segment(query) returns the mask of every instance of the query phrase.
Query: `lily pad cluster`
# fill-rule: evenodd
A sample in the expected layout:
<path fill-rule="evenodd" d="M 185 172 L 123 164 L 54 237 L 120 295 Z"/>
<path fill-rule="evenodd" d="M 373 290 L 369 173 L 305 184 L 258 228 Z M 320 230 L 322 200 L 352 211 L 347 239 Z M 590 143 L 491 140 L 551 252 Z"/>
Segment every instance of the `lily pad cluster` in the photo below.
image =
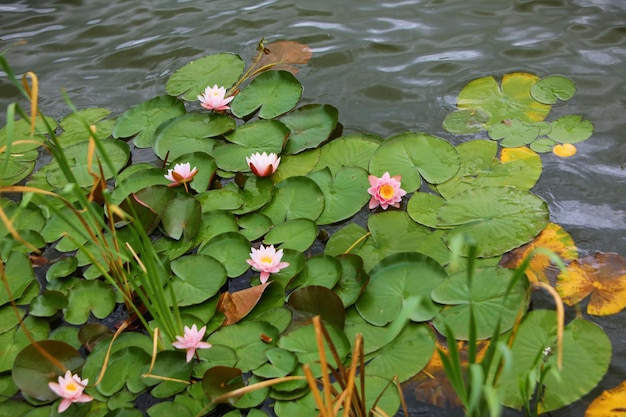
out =
<path fill-rule="evenodd" d="M 476 134 L 486 130 L 490 139 L 499 141 L 502 147 L 513 147 L 528 146 L 536 152 L 553 152 L 562 157 L 570 156 L 576 152 L 574 144 L 588 139 L 593 133 L 593 124 L 579 115 L 566 115 L 549 122 L 545 120 L 551 110 L 551 106 L 559 101 L 566 101 L 573 97 L 576 91 L 575 82 L 561 75 L 553 75 L 542 78 L 528 73 L 510 73 L 503 76 L 500 86 L 494 76 L 476 79 L 467 84 L 458 95 L 457 102 L 458 109 L 447 116 L 443 123 L 444 128 L 451 133 L 460 134 Z"/>
<path fill-rule="evenodd" d="M 438 339 L 449 327 L 460 340 L 468 339 L 468 310 L 472 308 L 479 339 L 489 338 L 497 321 L 502 332 L 509 331 L 529 304 L 529 285 L 499 264 L 502 255 L 530 241 L 550 225 L 547 204 L 530 191 L 542 172 L 540 135 L 549 135 L 544 122 L 553 98 L 569 99 L 572 87 L 561 78 L 543 79 L 525 74 L 506 75 L 501 91 L 492 77 L 471 82 L 459 95 L 459 110 L 444 121 L 447 130 L 461 134 L 488 129 L 493 139 L 506 132 L 502 150 L 494 140 L 472 140 L 455 147 L 442 138 L 419 132 L 408 132 L 386 139 L 366 134 L 343 134 L 336 107 L 326 104 L 299 105 L 303 92 L 293 64 L 305 64 L 311 49 L 291 41 L 260 46 L 259 54 L 247 68 L 241 56 L 228 53 L 210 55 L 183 66 L 168 78 L 165 94 L 140 103 L 113 119 L 103 107 L 79 110 L 59 122 L 46 118 L 47 128 L 18 121 L 0 132 L 3 193 L 23 193 L 20 202 L 2 196 L 2 239 L 3 281 L 10 292 L 0 294 L 1 395 L 7 399 L 20 392 L 26 401 L 2 400 L 0 410 L 19 409 L 26 413 L 55 413 L 54 395 L 47 384 L 68 369 L 89 381 L 85 391 L 94 401 L 70 406 L 65 415 L 136 416 L 135 403 L 146 394 L 161 401 L 147 409 L 149 416 L 193 416 L 211 412 L 223 393 L 274 378 L 304 375 L 304 365 L 309 364 L 315 377 L 322 376 L 311 318 L 319 314 L 325 322 L 340 364 L 349 361 L 355 334 L 364 335 L 368 399 L 383 393 L 385 412 L 393 416 L 401 401 L 383 388 L 394 376 L 404 382 L 420 372 L 432 357 Z M 319 415 L 305 379 L 291 379 L 228 399 L 235 415 L 266 415 L 257 408 L 271 398 L 277 416 Z M 565 375 L 559 386 L 572 394 L 559 401 L 547 398 L 544 409 L 554 409 L 576 400 L 595 386 L 607 367 L 611 346 L 598 327 L 584 321 L 585 332 L 575 330 L 565 342 L 567 347 L 596 343 L 595 360 L 575 354 L 571 361 L 595 368 L 588 379 Z M 386 174 L 400 177 L 407 196 L 399 208 L 368 210 L 370 177 Z M 263 244 L 281 249 L 286 266 L 262 283 L 248 263 L 251 249 Z M 199 350 L 190 361 L 171 345 L 184 326 L 206 327 L 208 348 Z M 522 351 L 534 360 L 516 359 L 515 366 L 533 370 L 552 339 L 553 322 L 537 327 L 523 319 L 520 330 L 546 329 L 535 345 Z M 199 105 L 198 96 L 211 86 L 223 86 L 233 98 L 227 111 L 208 112 Z M 246 160 L 252 153 L 275 153 L 282 159 L 277 171 L 269 177 L 257 177 Z M 569 143 L 583 137 L 580 126 L 565 120 L 552 122 L 550 143 Z M 468 252 L 460 243 L 472 241 L 480 257 L 470 286 L 461 262 L 452 262 Z M 45 258 L 32 256 L 35 248 L 57 251 L 41 280 L 37 280 L 32 263 Z M 181 188 L 165 177 L 177 164 L 187 164 L 197 170 Z M 34 174 L 34 153 L 44 144 L 66 156 L 42 161 Z M 503 403 L 520 407 L 516 391 L 503 390 Z M 519 140 L 520 123 L 538 131 Z M 160 302 L 159 314 L 150 308 Z M 129 326 L 142 331 L 120 331 Z"/>

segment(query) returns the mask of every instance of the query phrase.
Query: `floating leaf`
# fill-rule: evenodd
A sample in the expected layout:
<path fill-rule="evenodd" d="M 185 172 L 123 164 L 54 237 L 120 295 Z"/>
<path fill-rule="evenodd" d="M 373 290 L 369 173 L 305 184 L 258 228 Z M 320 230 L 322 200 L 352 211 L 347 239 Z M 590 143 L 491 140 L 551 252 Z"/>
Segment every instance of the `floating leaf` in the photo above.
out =
<path fill-rule="evenodd" d="M 250 241 L 240 233 L 234 232 L 225 232 L 214 237 L 209 241 L 205 243 L 197 253 L 210 256 L 221 263 L 226 270 L 228 277 L 232 278 L 240 276 L 248 270 L 250 266 L 245 262 L 250 256 Z"/>
<path fill-rule="evenodd" d="M 102 319 L 108 316 L 112 312 L 115 307 L 115 295 L 110 285 L 98 280 L 85 281 L 76 279 L 71 286 L 67 298 L 68 305 L 64 310 L 64 320 L 71 324 L 83 324 L 88 320 L 91 312 L 97 318 Z"/>
<path fill-rule="evenodd" d="M 582 119 L 582 116 L 578 115 L 570 115 L 568 116 L 563 116 L 555 120 L 551 123 L 552 129 L 548 135 L 552 139 L 558 142 L 571 144 L 581 142 L 589 138 L 593 133 L 593 125 L 590 121 Z"/>
<path fill-rule="evenodd" d="M 295 75 L 299 69 L 291 64 L 306 64 L 312 58 L 312 49 L 307 45 L 293 41 L 277 41 L 264 46 L 263 53 L 260 58 L 256 63 L 257 68 L 263 68 L 269 66 L 275 70 L 285 70 L 290 72 Z"/>
<path fill-rule="evenodd" d="M 86 141 L 91 137 L 106 138 L 110 136 L 115 122 L 113 119 L 102 120 L 112 112 L 108 109 L 104 108 L 88 108 L 75 111 L 61 120 L 60 122 L 63 132 L 57 138 L 62 145 L 67 146 L 82 141 Z"/>
<path fill-rule="evenodd" d="M 253 241 L 258 239 L 267 233 L 272 228 L 272 222 L 268 217 L 257 213 L 249 213 L 249 214 L 242 216 L 237 219 L 238 224 L 241 228 L 240 233 L 245 236 L 248 240 Z"/>
<path fill-rule="evenodd" d="M 512 186 L 524 190 L 530 190 L 536 183 L 542 173 L 542 164 L 540 156 L 527 148 L 502 148 L 500 160 L 496 156 L 498 149 L 497 143 L 485 140 L 475 140 L 462 143 L 456 148 L 461 159 L 461 167 L 453 178 L 436 186 L 437 190 L 444 198 L 449 199 L 454 195 L 468 189 L 486 186 Z"/>
<path fill-rule="evenodd" d="M 418 253 L 397 253 L 386 258 L 376 265 L 370 272 L 370 281 L 361 297 L 357 300 L 356 307 L 363 318 L 372 324 L 379 326 L 383 326 L 397 318 L 402 309 L 410 309 L 409 318 L 414 321 L 427 321 L 433 318 L 440 308 L 431 299 L 430 294 L 434 288 L 442 282 L 448 275 L 440 265 L 432 259 Z"/>
<path fill-rule="evenodd" d="M 308 219 L 300 218 L 277 224 L 267 234 L 263 240 L 265 245 L 276 245 L 280 244 L 279 248 L 290 249 L 304 252 L 313 244 L 318 234 L 318 228 L 316 222 Z"/>
<path fill-rule="evenodd" d="M 345 308 L 355 303 L 362 293 L 369 281 L 369 277 L 364 271 L 362 259 L 356 255 L 346 254 L 337 257 L 341 264 L 341 276 L 333 290 L 340 298 Z"/>
<path fill-rule="evenodd" d="M 285 376 L 295 370 L 298 362 L 297 357 L 292 353 L 284 349 L 278 348 L 274 348 L 266 350 L 266 355 L 269 362 L 252 371 L 256 375 L 263 378 L 277 378 Z"/>
<path fill-rule="evenodd" d="M 324 209 L 316 222 L 320 225 L 335 223 L 349 218 L 358 213 L 361 209 L 369 200 L 371 196 L 367 191 L 369 184 L 367 172 L 361 168 L 353 167 L 340 167 L 333 176 L 329 168 L 316 171 L 307 176 L 314 180 L 324 194 Z"/>
<path fill-rule="evenodd" d="M 48 319 L 35 318 L 34 316 L 28 316 L 23 320 L 21 325 L 10 329 L 0 334 L 0 372 L 10 371 L 13 367 L 14 361 L 19 352 L 28 345 L 32 343 L 33 340 L 38 341 L 49 338 L 49 328 Z M 29 336 L 26 336 L 25 329 L 29 332 Z"/>
<path fill-rule="evenodd" d="M 309 285 L 299 287 L 289 295 L 287 306 L 298 315 L 302 315 L 304 312 L 305 317 L 313 317 L 319 315 L 321 319 L 339 329 L 343 329 L 345 321 L 345 311 L 342 303 L 338 296 L 325 286 L 317 285 Z M 317 269 L 323 272 L 322 267 Z M 317 261 L 318 265 L 322 262 Z"/>
<path fill-rule="evenodd" d="M 490 257 L 499 255 L 530 241 L 547 226 L 549 219 L 549 212 L 546 204 L 542 199 L 531 193 L 510 187 L 485 187 L 468 190 L 454 196 L 443 206 L 438 210 L 439 225 L 446 227 L 455 227 L 448 234 L 446 238 L 447 242 L 453 241 L 458 235 L 470 235 L 477 244 L 479 257 Z"/>
<path fill-rule="evenodd" d="M 288 289 L 292 289 L 312 285 L 321 286 L 332 289 L 339 280 L 341 275 L 342 270 L 341 263 L 334 257 L 326 255 L 316 255 L 307 259 L 303 268 L 295 279 L 289 284 Z"/>
<path fill-rule="evenodd" d="M 575 260 L 569 264 L 566 271 L 562 272 L 557 278 L 557 290 L 565 302 L 569 305 L 577 304 L 589 295 L 590 297 L 587 309 L 588 314 L 595 315 L 609 315 L 617 313 L 626 307 L 626 259 L 614 253 L 599 253 Z"/>
<path fill-rule="evenodd" d="M 533 98 L 538 101 L 545 104 L 555 104 L 559 99 L 565 101 L 569 100 L 575 94 L 576 90 L 574 82 L 565 76 L 557 75 L 553 75 L 541 79 L 533 85 L 530 91 Z"/>
<path fill-rule="evenodd" d="M 139 104 L 126 111 L 121 115 L 118 118 L 112 132 L 113 138 L 127 138 L 135 135 L 134 143 L 136 147 L 143 148 L 152 146 L 154 139 L 154 134 L 159 125 L 166 120 L 185 114 L 185 108 L 183 102 L 171 96 L 158 96 L 149 100 Z"/>
<path fill-rule="evenodd" d="M 513 284 L 514 275 L 512 270 L 500 267 L 475 268 L 471 288 L 468 288 L 467 273 L 464 271 L 451 276 L 432 291 L 431 296 L 434 302 L 446 305 L 432 323 L 441 334 L 446 333 L 446 325 L 452 330 L 456 338 L 460 340 L 468 340 L 470 324 L 469 320 L 471 307 L 476 328 L 476 338 L 481 339 L 492 337 L 494 328 L 498 323 L 502 332 L 509 330 L 513 325 L 518 315 L 520 306 L 528 304 L 527 286 L 523 280 L 518 280 Z"/>
<path fill-rule="evenodd" d="M 82 367 L 84 360 L 78 351 L 71 346 L 62 342 L 50 340 L 45 340 L 37 343 L 37 347 L 32 344 L 27 346 L 16 356 L 12 371 L 12 376 L 15 383 L 25 394 L 40 401 L 50 401 L 58 397 L 48 386 L 48 382 L 55 380 L 54 376 L 59 376 L 64 374 L 64 369 L 59 369 L 57 364 L 60 364 L 72 372 L 76 372 Z M 54 357 L 57 362 L 53 363 L 45 356 L 41 352 L 41 350 L 45 351 L 48 355 Z"/>
<path fill-rule="evenodd" d="M 624 381 L 617 386 L 611 389 L 603 391 L 600 395 L 593 400 L 585 412 L 585 417 L 622 417 L 626 416 L 626 381 Z"/>
<path fill-rule="evenodd" d="M 183 99 L 189 101 L 197 101 L 197 96 L 202 94 L 207 87 L 212 87 L 216 85 L 227 88 L 233 85 L 239 78 L 243 72 L 244 64 L 243 60 L 237 55 L 229 53 L 218 53 L 201 58 L 191 62 L 176 70 L 168 80 L 166 86 L 167 93 L 174 96 L 182 95 Z"/>
<path fill-rule="evenodd" d="M 367 364 L 364 372 L 368 375 L 376 375 L 387 379 L 391 375 L 396 376 L 400 382 L 404 382 L 415 375 L 425 367 L 435 348 L 435 335 L 431 328 L 424 324 L 409 323 L 395 339 L 389 344 L 380 349 L 374 357 Z"/>
<path fill-rule="evenodd" d="M 246 124 L 225 136 L 230 143 L 221 143 L 216 146 L 212 153 L 219 168 L 226 171 L 234 172 L 250 170 L 246 160 L 252 153 L 259 152 L 273 153 L 280 154 L 282 150 L 284 142 L 290 131 L 284 124 L 276 120 L 261 120 Z"/>
<path fill-rule="evenodd" d="M 27 255 L 19 252 L 11 252 L 3 267 L 3 274 L 7 281 L 3 280 L 2 291 L 0 291 L 0 306 L 5 304 L 22 296 L 29 286 L 36 282 L 35 276 L 32 265 Z M 9 291 L 6 290 L 8 286 Z"/>
<path fill-rule="evenodd" d="M 423 192 L 415 192 L 408 201 L 407 208 L 407 212 L 412 219 L 416 222 L 429 227 L 436 228 L 438 224 L 437 212 L 445 203 L 445 199 L 437 195 Z"/>
<path fill-rule="evenodd" d="M 301 218 L 316 220 L 322 212 L 324 207 L 324 196 L 318 185 L 311 179 L 306 177 L 299 176 L 287 178 L 276 185 L 274 195 L 270 203 L 260 211 L 272 220 L 273 224 L 277 224 L 286 220 Z"/>
<path fill-rule="evenodd" d="M 485 125 L 490 126 L 503 120 L 517 118 L 523 121 L 531 122 L 544 120 L 552 106 L 535 101 L 530 94 L 531 89 L 540 78 L 530 73 L 510 73 L 503 76 L 501 88 L 493 76 L 476 79 L 467 84 L 458 95 L 457 101 L 458 109 L 481 110 L 490 115 L 489 121 Z"/>
<path fill-rule="evenodd" d="M 334 175 L 341 167 L 359 167 L 367 171 L 369 167 L 370 160 L 382 141 L 380 137 L 372 135 L 360 134 L 357 133 L 337 138 L 323 145 L 319 150 L 319 159 L 315 168 L 317 170 L 328 167 Z"/>
<path fill-rule="evenodd" d="M 490 118 L 490 114 L 483 110 L 477 109 L 465 109 L 463 110 L 457 110 L 450 113 L 444 118 L 443 125 L 444 129 L 449 132 L 455 134 L 474 134 L 486 129 L 486 125 Z"/>
<path fill-rule="evenodd" d="M 507 254 L 501 262 L 503 266 L 514 269 L 518 268 L 527 256 L 537 249 L 542 248 L 549 250 L 567 262 L 574 260 L 578 258 L 578 251 L 572 238 L 559 224 L 549 223 L 545 229 L 531 242 L 516 249 Z M 546 255 L 539 253 L 535 253 L 532 258 L 528 267 L 525 272 L 528 279 L 531 283 L 543 282 L 554 284 L 556 272 L 550 260 Z M 552 272 L 551 276 L 547 275 Z"/>
<path fill-rule="evenodd" d="M 281 118 L 281 121 L 292 131 L 284 149 L 285 154 L 295 154 L 310 148 L 315 148 L 328 139 L 331 134 L 336 127 L 338 120 L 338 111 L 335 107 L 328 105 L 311 104 L 299 108 L 295 111 Z"/>
<path fill-rule="evenodd" d="M 213 113 L 205 114 L 200 114 L 192 113 L 173 118 L 161 125 L 155 134 L 154 151 L 159 158 L 172 160 L 185 153 L 202 152 L 210 154 L 217 141 L 212 138 L 223 134 L 235 129 L 235 121 L 226 115 Z"/>
<path fill-rule="evenodd" d="M 276 340 L 278 340 L 278 332 L 276 328 L 266 322 L 256 321 L 243 321 L 238 323 L 223 327 L 210 335 L 207 342 L 216 345 L 224 345 L 229 347 L 235 351 L 238 359 L 236 365 L 242 372 L 247 372 L 257 368 L 267 361 L 265 351 L 276 346 Z"/>
<path fill-rule="evenodd" d="M 243 204 L 240 208 L 233 210 L 233 213 L 239 215 L 249 213 L 259 209 L 269 202 L 272 197 L 274 186 L 274 184 L 270 178 L 251 176 L 252 177 L 247 177 L 242 191 L 242 195 L 244 200 Z M 237 184 L 231 183 L 225 186 L 225 188 L 231 186 L 233 187 Z"/>
<path fill-rule="evenodd" d="M 170 282 L 176 299 L 176 303 L 180 306 L 185 306 L 203 302 L 217 294 L 219 290 L 226 281 L 226 272 L 222 264 L 215 259 L 209 256 L 200 254 L 192 254 L 177 259 L 171 262 L 171 268 L 176 277 Z"/>
<path fill-rule="evenodd" d="M 234 292 L 223 292 L 220 296 L 218 303 L 217 309 L 226 315 L 226 319 L 223 325 L 230 325 L 238 322 L 246 316 L 254 307 L 258 303 L 266 288 L 271 282 L 267 282 L 263 284 Z"/>
<path fill-rule="evenodd" d="M 240 118 L 247 116 L 260 108 L 258 116 L 263 119 L 271 119 L 285 113 L 294 108 L 300 99 L 302 94 L 302 86 L 298 80 L 289 72 L 285 71 L 268 71 L 258 76 L 245 88 L 239 93 L 231 103 L 231 110 L 234 115 Z"/>
<path fill-rule="evenodd" d="M 163 212 L 163 217 L 162 222 L 165 233 L 170 237 L 177 240 L 182 237 L 186 240 L 192 239 L 197 233 L 200 222 L 201 212 L 200 202 L 194 198 L 190 197 L 179 197 L 169 201 L 165 206 Z"/>
<path fill-rule="evenodd" d="M 518 119 L 507 119 L 491 126 L 488 132 L 491 139 L 496 140 L 501 140 L 500 145 L 504 147 L 519 147 L 529 144 L 537 138 L 539 134 L 539 127 L 534 124 L 521 121 Z"/>
<path fill-rule="evenodd" d="M 409 193 L 416 190 L 421 186 L 421 176 L 429 183 L 438 184 L 448 180 L 454 176 L 459 169 L 460 160 L 456 149 L 448 142 L 440 138 L 422 133 L 404 133 L 385 140 L 375 152 L 370 162 L 369 171 L 372 175 L 380 176 L 387 171 L 391 176 L 400 175 L 403 189 Z"/>
<path fill-rule="evenodd" d="M 196 195 L 196 199 L 200 204 L 202 213 L 207 213 L 215 211 L 224 210 L 233 211 L 241 208 L 244 203 L 244 197 L 240 190 L 237 187 L 233 186 L 231 187 L 227 187 L 209 190 Z"/>

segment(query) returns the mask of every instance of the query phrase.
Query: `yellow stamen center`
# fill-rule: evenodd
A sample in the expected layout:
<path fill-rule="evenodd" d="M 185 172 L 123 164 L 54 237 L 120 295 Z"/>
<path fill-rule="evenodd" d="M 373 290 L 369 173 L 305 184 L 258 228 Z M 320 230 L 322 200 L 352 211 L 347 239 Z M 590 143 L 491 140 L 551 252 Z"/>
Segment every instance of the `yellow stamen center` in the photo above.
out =
<path fill-rule="evenodd" d="M 395 193 L 394 187 L 392 185 L 387 184 L 383 185 L 379 188 L 379 195 L 383 198 L 387 200 L 388 200 L 394 197 Z"/>
<path fill-rule="evenodd" d="M 271 264 L 272 262 L 272 258 L 269 256 L 265 256 L 261 258 L 261 263 L 266 264 Z"/>
<path fill-rule="evenodd" d="M 74 392 L 78 390 L 78 388 L 77 384 L 73 382 L 69 382 L 65 387 L 66 390 L 69 391 Z"/>

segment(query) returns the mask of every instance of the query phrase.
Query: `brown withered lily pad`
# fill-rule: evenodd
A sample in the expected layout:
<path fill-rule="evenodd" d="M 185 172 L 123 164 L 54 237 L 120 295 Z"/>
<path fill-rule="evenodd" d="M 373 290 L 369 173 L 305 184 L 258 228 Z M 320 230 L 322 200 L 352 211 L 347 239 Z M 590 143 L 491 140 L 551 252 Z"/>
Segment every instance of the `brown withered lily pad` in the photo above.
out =
<path fill-rule="evenodd" d="M 566 263 L 574 260 L 578 258 L 578 252 L 574 242 L 570 235 L 560 226 L 554 223 L 550 223 L 534 240 L 510 252 L 503 257 L 500 264 L 508 268 L 517 268 L 521 265 L 525 258 L 538 248 L 544 248 L 553 252 L 561 258 Z M 531 283 L 543 282 L 554 285 L 559 271 L 546 255 L 539 253 L 535 253 L 526 271 L 526 276 Z"/>
<path fill-rule="evenodd" d="M 556 288 L 566 304 L 571 305 L 577 304 L 590 295 L 587 312 L 592 315 L 608 315 L 617 313 L 626 307 L 626 259 L 615 253 L 599 253 L 573 261 L 568 267 L 566 272 L 561 273 L 557 278 Z"/>
<path fill-rule="evenodd" d="M 218 302 L 217 310 L 223 313 L 226 318 L 223 325 L 228 325 L 236 323 L 245 317 L 256 305 L 259 301 L 270 281 L 266 282 L 266 283 L 235 292 L 226 292 L 222 293 Z"/>
<path fill-rule="evenodd" d="M 267 45 L 263 48 L 264 53 L 256 64 L 259 69 L 269 65 L 274 70 L 286 70 L 296 75 L 299 69 L 292 64 L 305 64 L 312 58 L 312 51 L 310 47 L 304 44 L 293 41 L 278 41 Z"/>

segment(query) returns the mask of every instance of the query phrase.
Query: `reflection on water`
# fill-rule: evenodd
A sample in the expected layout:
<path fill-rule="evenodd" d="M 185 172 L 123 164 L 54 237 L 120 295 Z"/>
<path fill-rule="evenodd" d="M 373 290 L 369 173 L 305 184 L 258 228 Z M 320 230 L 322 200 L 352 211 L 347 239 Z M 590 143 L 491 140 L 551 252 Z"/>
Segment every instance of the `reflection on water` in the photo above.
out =
<path fill-rule="evenodd" d="M 449 136 L 440 124 L 452 107 L 459 91 L 470 79 L 519 71 L 531 72 L 541 76 L 561 73 L 574 79 L 579 91 L 570 102 L 555 105 L 551 119 L 563 114 L 582 114 L 596 125 L 594 136 L 580 145 L 578 155 L 565 161 L 545 154 L 543 175 L 535 191 L 549 202 L 553 220 L 565 227 L 583 251 L 614 251 L 626 256 L 626 211 L 623 195 L 626 190 L 626 142 L 623 129 L 626 110 L 626 2 L 618 0 L 528 0 L 506 1 L 480 0 L 314 1 L 296 0 L 286 1 L 270 0 L 244 5 L 228 0 L 197 1 L 145 0 L 122 2 L 74 0 L 54 1 L 21 0 L 0 5 L 0 51 L 23 39 L 27 44 L 11 47 L 7 55 L 16 72 L 37 71 L 41 81 L 42 107 L 49 116 L 60 117 L 68 113 L 60 93 L 63 88 L 78 107 L 103 106 L 118 114 L 133 105 L 164 92 L 165 82 L 171 73 L 189 61 L 213 52 L 234 51 L 251 58 L 259 38 L 296 40 L 310 45 L 315 53 L 311 63 L 301 71 L 305 102 L 328 103 L 338 108 L 345 134 L 357 131 L 388 137 L 408 130 L 422 131 L 458 142 L 463 139 Z M 0 106 L 3 110 L 17 95 L 0 73 Z M 582 415 L 580 410 L 568 410 L 564 415 Z M 4 124 L 4 110 L 0 122 Z"/>

